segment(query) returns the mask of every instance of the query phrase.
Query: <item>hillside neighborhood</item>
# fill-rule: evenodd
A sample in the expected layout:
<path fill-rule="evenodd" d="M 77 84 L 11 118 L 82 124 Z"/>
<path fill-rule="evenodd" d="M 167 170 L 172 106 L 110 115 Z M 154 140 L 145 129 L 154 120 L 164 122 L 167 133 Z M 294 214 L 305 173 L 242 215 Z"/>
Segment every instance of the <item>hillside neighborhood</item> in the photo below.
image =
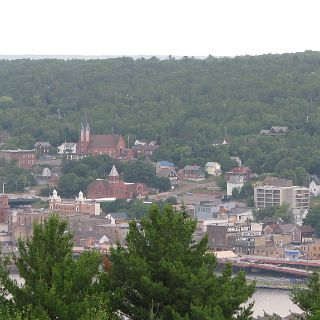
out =
<path fill-rule="evenodd" d="M 290 250 L 298 249 L 294 259 L 320 260 L 320 246 L 319 231 L 304 223 L 310 209 L 310 200 L 320 195 L 320 184 L 318 179 L 310 177 L 308 186 L 295 186 L 292 180 L 269 176 L 258 176 L 247 167 L 242 165 L 240 158 L 231 159 L 235 166 L 224 173 L 221 164 L 213 159 L 202 167 L 196 164 L 188 164 L 181 168 L 166 159 L 152 163 L 152 150 L 156 150 L 159 146 L 155 141 L 149 143 L 137 140 L 132 148 L 128 148 L 122 135 L 95 135 L 91 133 L 90 125 L 81 123 L 79 142 L 67 142 L 55 147 L 46 142 L 37 142 L 32 150 L 0 150 L 0 158 L 8 162 L 14 162 L 17 166 L 31 171 L 40 165 L 44 168 L 42 174 L 33 174 L 35 183 L 22 193 L 7 195 L 5 181 L 3 181 L 3 193 L 0 198 L 0 221 L 1 225 L 0 242 L 13 245 L 18 239 L 32 237 L 33 221 L 44 221 L 51 213 L 56 212 L 68 221 L 70 229 L 75 233 L 75 248 L 96 248 L 103 251 L 119 242 L 125 244 L 130 221 L 137 218 L 122 210 L 113 212 L 106 209 L 105 205 L 122 199 L 129 203 L 135 199 L 145 207 L 170 198 L 174 199 L 173 205 L 178 211 L 182 208 L 193 218 L 197 219 L 197 229 L 193 236 L 197 242 L 207 233 L 209 249 L 215 252 L 222 251 L 231 251 L 240 256 L 247 255 L 291 259 Z M 125 181 L 114 164 L 109 172 L 104 172 L 104 176 L 89 181 L 85 190 L 78 190 L 74 198 L 63 198 L 58 192 L 63 163 L 76 164 L 89 157 L 98 157 L 103 155 L 108 156 L 111 160 L 135 163 L 143 156 L 143 161 L 152 164 L 155 176 L 167 179 L 169 188 L 164 192 L 149 187 L 143 182 Z M 23 201 L 31 196 L 40 199 L 42 206 L 35 208 Z M 46 197 L 36 195 L 42 187 L 47 187 L 49 193 Z M 286 130 L 272 127 L 274 134 L 285 134 Z M 9 136 L 2 132 L 1 138 L 5 140 Z M 271 208 L 278 208 L 278 212 L 268 212 Z"/>

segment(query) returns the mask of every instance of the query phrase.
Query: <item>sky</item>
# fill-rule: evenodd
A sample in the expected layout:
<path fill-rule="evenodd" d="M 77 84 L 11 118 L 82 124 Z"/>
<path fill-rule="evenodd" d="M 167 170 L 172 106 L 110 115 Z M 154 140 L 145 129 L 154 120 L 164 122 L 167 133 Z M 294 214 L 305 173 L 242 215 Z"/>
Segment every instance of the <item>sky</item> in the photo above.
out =
<path fill-rule="evenodd" d="M 318 0 L 199 0 L 55 0 L 0 0 L 0 55 L 119 55 L 206 56 L 210 55 L 217 56 L 256 55 L 271 53 L 299 52 L 307 50 L 320 51 L 319 31 L 320 23 L 319 14 L 320 4 Z"/>

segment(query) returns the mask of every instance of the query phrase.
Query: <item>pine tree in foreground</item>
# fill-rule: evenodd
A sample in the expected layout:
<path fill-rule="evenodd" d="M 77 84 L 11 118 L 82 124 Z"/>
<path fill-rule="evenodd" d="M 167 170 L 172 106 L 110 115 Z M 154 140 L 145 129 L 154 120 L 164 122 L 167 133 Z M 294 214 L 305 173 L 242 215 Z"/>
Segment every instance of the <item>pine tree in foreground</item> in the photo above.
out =
<path fill-rule="evenodd" d="M 35 319 L 41 320 L 54 319 L 70 320 L 75 319 L 93 319 L 106 320 L 115 319 L 108 310 L 108 293 L 102 291 L 102 285 L 104 274 L 101 270 L 102 256 L 96 252 L 86 252 L 76 261 L 72 256 L 72 234 L 68 232 L 66 221 L 62 220 L 56 215 L 51 215 L 44 224 L 34 224 L 33 237 L 27 240 L 18 240 L 18 255 L 14 259 L 20 275 L 26 282 L 21 286 L 14 280 L 10 279 L 6 261 L 2 258 L 0 262 L 0 315 L 4 315 L 8 318 Z M 6 298 L 10 296 L 10 301 Z"/>
<path fill-rule="evenodd" d="M 206 253 L 207 247 L 207 237 L 203 238 L 198 244 L 193 243 L 192 235 L 196 228 L 196 221 L 190 218 L 183 212 L 174 211 L 171 206 L 166 206 L 162 211 L 157 207 L 153 205 L 146 218 L 141 219 L 141 227 L 135 222 L 130 223 L 130 229 L 127 239 L 127 248 L 122 247 L 112 250 L 110 258 L 112 265 L 110 272 L 110 283 L 113 294 L 112 302 L 115 310 L 120 310 L 122 314 L 134 320 L 149 319 L 151 311 L 153 319 L 174 320 L 194 320 L 251 319 L 252 305 L 242 306 L 254 292 L 254 285 L 246 283 L 245 275 L 241 271 L 237 276 L 232 275 L 231 266 L 227 266 L 221 276 L 215 273 L 217 262 L 213 255 Z"/>

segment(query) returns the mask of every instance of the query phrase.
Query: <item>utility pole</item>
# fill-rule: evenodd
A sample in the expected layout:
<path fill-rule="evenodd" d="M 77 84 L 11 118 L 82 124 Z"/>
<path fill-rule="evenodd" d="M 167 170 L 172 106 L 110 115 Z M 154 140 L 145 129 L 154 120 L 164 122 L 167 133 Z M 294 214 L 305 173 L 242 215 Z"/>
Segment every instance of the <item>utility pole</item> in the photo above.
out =
<path fill-rule="evenodd" d="M 2 187 L 2 193 L 4 196 L 5 192 L 5 189 L 6 179 L 4 176 Z"/>

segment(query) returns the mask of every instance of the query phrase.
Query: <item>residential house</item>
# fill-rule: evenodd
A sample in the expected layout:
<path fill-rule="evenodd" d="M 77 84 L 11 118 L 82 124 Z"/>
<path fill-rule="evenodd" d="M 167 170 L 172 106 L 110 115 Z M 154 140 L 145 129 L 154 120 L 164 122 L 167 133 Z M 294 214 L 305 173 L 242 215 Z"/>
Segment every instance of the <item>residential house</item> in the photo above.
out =
<path fill-rule="evenodd" d="M 56 148 L 58 149 L 57 153 L 61 155 L 72 154 L 76 154 L 77 149 L 77 144 L 72 142 L 65 142 Z"/>
<path fill-rule="evenodd" d="M 310 243 L 305 243 L 302 245 L 301 245 L 300 249 L 304 255 L 304 258 L 307 260 L 319 260 L 320 258 L 320 242 L 318 239 L 317 241 Z"/>
<path fill-rule="evenodd" d="M 222 171 L 221 169 L 221 165 L 217 162 L 207 162 L 205 166 L 205 173 L 206 171 L 208 175 L 217 176 L 221 175 Z"/>
<path fill-rule="evenodd" d="M 298 228 L 300 232 L 301 235 L 300 242 L 303 243 L 313 242 L 316 237 L 315 230 L 311 225 L 301 225 L 303 226 L 298 226 Z"/>
<path fill-rule="evenodd" d="M 89 184 L 87 188 L 87 194 L 88 198 L 95 199 L 99 199 L 103 198 L 110 199 L 131 199 L 135 196 L 143 196 L 147 195 L 148 191 L 147 186 L 143 183 L 128 183 L 123 181 L 120 177 L 114 165 L 106 179 L 97 179 Z"/>
<path fill-rule="evenodd" d="M 301 232 L 297 226 L 293 224 L 279 224 L 274 226 L 273 231 L 272 233 L 275 234 L 290 235 L 292 244 L 293 243 L 300 243 L 301 241 Z"/>
<path fill-rule="evenodd" d="M 316 197 L 320 195 L 320 182 L 318 178 L 316 178 L 312 180 L 309 186 L 309 190 L 310 196 L 312 196 Z"/>
<path fill-rule="evenodd" d="M 52 147 L 50 143 L 48 142 L 36 142 L 34 146 L 34 148 L 37 154 L 41 156 L 44 156 L 49 155 L 50 152 Z"/>
<path fill-rule="evenodd" d="M 205 178 L 205 174 L 203 168 L 199 166 L 195 165 L 186 165 L 181 171 L 179 170 L 180 175 L 181 173 L 181 178 L 184 179 L 192 180 L 197 181 L 204 180 Z"/>
<path fill-rule="evenodd" d="M 233 176 L 241 176 L 244 178 L 244 182 L 248 181 L 251 179 L 252 173 L 249 167 L 243 166 L 240 166 L 232 168 L 230 171 L 229 170 L 226 174 L 227 181 L 228 180 Z"/>
<path fill-rule="evenodd" d="M 129 223 L 129 219 L 130 221 L 128 214 L 124 212 L 118 212 L 114 213 L 108 213 L 105 218 L 106 219 L 112 224 Z"/>
<path fill-rule="evenodd" d="M 271 129 L 263 130 L 260 131 L 260 135 L 272 136 L 285 135 L 288 133 L 288 127 L 284 126 L 272 126 Z"/>
<path fill-rule="evenodd" d="M 159 172 L 161 170 L 169 170 L 167 169 L 175 170 L 176 166 L 172 163 L 168 161 L 164 160 L 160 160 L 162 161 L 158 161 L 156 165 L 156 172 Z"/>
<path fill-rule="evenodd" d="M 157 176 L 162 177 L 168 178 L 170 181 L 172 191 L 176 186 L 180 185 L 179 184 L 179 179 L 178 175 L 176 171 L 172 169 L 162 169 L 157 172 Z"/>

